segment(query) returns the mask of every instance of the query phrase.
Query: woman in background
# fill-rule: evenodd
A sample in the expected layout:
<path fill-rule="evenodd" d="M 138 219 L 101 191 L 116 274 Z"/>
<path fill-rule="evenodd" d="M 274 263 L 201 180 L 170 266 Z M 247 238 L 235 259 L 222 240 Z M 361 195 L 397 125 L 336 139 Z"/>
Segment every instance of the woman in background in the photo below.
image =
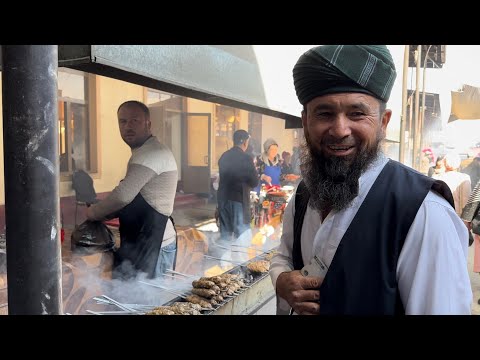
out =
<path fill-rule="evenodd" d="M 428 171 L 428 176 L 431 177 L 435 174 L 439 174 L 445 172 L 444 160 L 445 156 L 446 155 L 441 155 L 439 156 L 438 156 L 434 166 L 430 167 Z"/>
<path fill-rule="evenodd" d="M 284 160 L 283 164 L 278 153 L 278 144 L 274 139 L 270 138 L 263 143 L 264 151 L 256 160 L 257 171 L 260 177 L 260 183 L 257 192 L 258 192 L 263 184 L 271 186 L 275 185 L 279 186 L 283 185 L 285 181 L 289 182 L 297 180 L 300 176 L 292 174 L 291 166 L 284 167 L 285 162 Z M 291 155 L 287 152 L 285 152 L 281 155 L 286 154 Z M 289 165 L 291 163 L 287 160 Z"/>

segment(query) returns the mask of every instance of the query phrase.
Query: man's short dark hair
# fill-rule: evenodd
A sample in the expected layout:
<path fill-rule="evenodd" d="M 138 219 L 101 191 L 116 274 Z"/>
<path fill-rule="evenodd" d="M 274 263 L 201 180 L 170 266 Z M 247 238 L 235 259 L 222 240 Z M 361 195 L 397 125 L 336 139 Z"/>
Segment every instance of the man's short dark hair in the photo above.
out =
<path fill-rule="evenodd" d="M 247 131 L 243 130 L 236 130 L 233 136 L 233 141 L 235 146 L 244 144 L 246 140 L 250 138 L 250 136 Z"/>
<path fill-rule="evenodd" d="M 123 106 L 134 105 L 138 106 L 144 113 L 147 119 L 150 119 L 150 112 L 148 107 L 143 103 L 139 101 L 134 100 L 130 100 L 123 103 L 119 106 L 117 110 L 117 115 L 119 111 Z"/>

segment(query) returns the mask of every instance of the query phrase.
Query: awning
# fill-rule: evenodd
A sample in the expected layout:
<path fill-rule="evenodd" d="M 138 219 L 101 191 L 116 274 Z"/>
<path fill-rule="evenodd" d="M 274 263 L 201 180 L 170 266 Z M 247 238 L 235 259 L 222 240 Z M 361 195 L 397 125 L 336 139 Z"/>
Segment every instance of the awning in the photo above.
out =
<path fill-rule="evenodd" d="M 292 94 L 293 85 L 284 91 L 278 81 L 264 81 L 259 64 L 272 64 L 272 59 L 261 59 L 252 45 L 59 45 L 59 66 L 68 67 L 133 83 L 179 95 L 225 105 L 284 119 L 286 128 L 302 128 L 299 116 L 301 109 L 294 92 Z M 280 74 L 291 77 L 292 64 L 276 64 L 275 70 Z M 268 51 L 263 56 L 269 57 Z"/>
<path fill-rule="evenodd" d="M 451 107 L 451 114 L 448 122 L 459 120 L 476 120 L 480 119 L 480 88 L 467 85 L 463 85 L 461 90 L 451 92 L 452 96 Z"/>

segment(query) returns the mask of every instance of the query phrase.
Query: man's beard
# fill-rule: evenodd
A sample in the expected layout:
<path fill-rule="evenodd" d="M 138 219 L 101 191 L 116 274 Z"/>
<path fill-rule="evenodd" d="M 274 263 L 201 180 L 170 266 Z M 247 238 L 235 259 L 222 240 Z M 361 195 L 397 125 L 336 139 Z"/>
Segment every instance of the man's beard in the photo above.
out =
<path fill-rule="evenodd" d="M 304 182 L 310 194 L 310 201 L 309 206 L 323 213 L 332 210 L 339 211 L 349 206 L 354 198 L 358 195 L 359 187 L 359 179 L 361 175 L 377 157 L 380 151 L 380 145 L 383 138 L 383 133 L 378 132 L 376 141 L 371 147 L 360 150 L 360 153 L 352 157 L 330 156 L 326 156 L 321 152 L 314 149 L 311 144 L 307 133 L 306 140 L 301 146 L 301 170 Z"/>

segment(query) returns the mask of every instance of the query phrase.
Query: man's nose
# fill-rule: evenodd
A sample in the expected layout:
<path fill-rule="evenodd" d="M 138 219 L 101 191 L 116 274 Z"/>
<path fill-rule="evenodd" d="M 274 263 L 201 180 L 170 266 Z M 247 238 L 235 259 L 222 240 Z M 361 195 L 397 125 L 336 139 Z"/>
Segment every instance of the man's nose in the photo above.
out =
<path fill-rule="evenodd" d="M 347 137 L 351 135 L 350 122 L 350 120 L 344 115 L 338 115 L 332 122 L 329 130 L 329 134 L 334 137 L 338 139 L 341 139 Z"/>

